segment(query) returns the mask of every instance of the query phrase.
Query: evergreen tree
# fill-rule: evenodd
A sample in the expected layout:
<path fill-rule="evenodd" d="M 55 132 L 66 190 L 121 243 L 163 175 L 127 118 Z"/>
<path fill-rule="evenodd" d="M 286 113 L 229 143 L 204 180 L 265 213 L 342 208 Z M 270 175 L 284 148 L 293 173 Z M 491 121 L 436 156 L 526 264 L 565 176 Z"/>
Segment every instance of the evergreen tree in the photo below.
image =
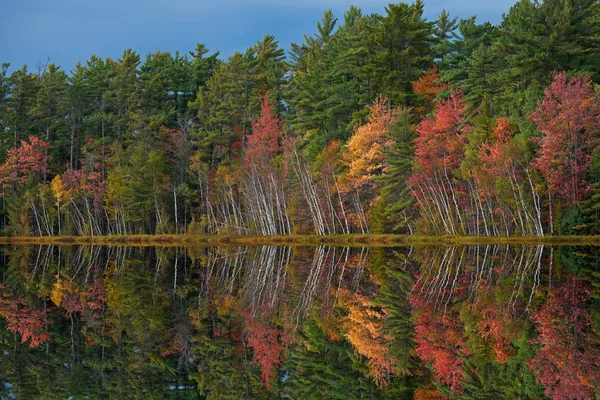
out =
<path fill-rule="evenodd" d="M 315 143 L 315 149 L 310 152 L 314 158 L 335 134 L 329 131 L 327 109 L 323 107 L 328 103 L 328 96 L 325 78 L 328 68 L 327 57 L 333 37 L 337 21 L 331 10 L 326 10 L 321 20 L 317 25 L 317 33 L 313 36 L 305 36 L 305 41 L 302 45 L 292 44 L 291 49 L 291 69 L 292 77 L 288 88 L 290 107 L 289 123 L 292 131 L 301 138 L 306 135 L 308 145 Z"/>
<path fill-rule="evenodd" d="M 374 26 L 369 47 L 371 53 L 373 68 L 374 91 L 389 98 L 393 106 L 403 105 L 408 106 L 413 104 L 413 98 L 411 82 L 416 81 L 426 69 L 432 65 L 434 56 L 432 49 L 434 41 L 434 24 L 423 17 L 424 2 L 418 0 L 410 5 L 405 3 L 391 4 L 386 8 L 386 15 L 379 18 L 381 23 Z"/>
<path fill-rule="evenodd" d="M 37 93 L 35 106 L 30 109 L 29 114 L 32 119 L 36 121 L 36 130 L 46 142 L 60 144 L 61 140 L 67 133 L 67 127 L 66 122 L 69 111 L 68 109 L 67 76 L 59 67 L 52 63 L 48 65 L 41 77 L 41 84 Z M 62 159 L 61 154 L 55 150 L 52 155 L 56 159 Z"/>
<path fill-rule="evenodd" d="M 29 71 L 26 65 L 19 70 L 14 71 L 9 78 L 10 86 L 10 96 L 6 102 L 6 121 L 13 139 L 12 144 L 13 147 L 18 147 L 21 140 L 36 133 L 34 130 L 34 123 L 29 116 L 29 111 L 33 108 L 36 103 L 36 95 L 39 88 L 40 77 Z"/>
<path fill-rule="evenodd" d="M 413 207 L 414 199 L 408 184 L 408 179 L 412 173 L 412 160 L 414 152 L 414 146 L 413 141 L 416 136 L 416 127 L 412 122 L 412 117 L 410 109 L 404 108 L 399 110 L 395 123 L 391 125 L 387 136 L 392 143 L 386 153 L 388 167 L 385 174 L 379 178 L 381 186 L 380 195 L 377 204 L 373 209 L 374 224 L 374 231 L 378 232 L 410 234 L 414 233 L 414 223 L 417 216 Z"/>
<path fill-rule="evenodd" d="M 453 43 L 458 37 L 456 31 L 458 27 L 458 22 L 457 24 L 458 17 L 451 18 L 449 14 L 446 10 L 442 10 L 442 12 L 438 15 L 438 19 L 435 23 L 434 28 L 434 34 L 436 41 L 434 48 L 434 56 L 439 67 L 445 65 L 446 57 L 453 52 L 454 48 Z"/>

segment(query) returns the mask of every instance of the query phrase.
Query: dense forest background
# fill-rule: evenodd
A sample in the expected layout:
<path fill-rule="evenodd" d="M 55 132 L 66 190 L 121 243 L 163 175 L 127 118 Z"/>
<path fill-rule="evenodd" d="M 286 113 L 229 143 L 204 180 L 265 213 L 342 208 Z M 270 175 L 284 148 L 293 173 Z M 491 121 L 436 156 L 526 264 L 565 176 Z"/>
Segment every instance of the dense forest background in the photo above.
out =
<path fill-rule="evenodd" d="M 597 234 L 600 230 L 600 108 L 598 83 L 600 78 L 600 9 L 597 0 L 521 1 L 515 4 L 498 25 L 478 22 L 475 17 L 459 20 L 442 10 L 436 22 L 424 19 L 422 2 L 391 4 L 380 14 L 365 15 L 354 6 L 338 17 L 326 10 L 314 34 L 291 46 L 287 56 L 274 36 L 267 35 L 244 53 L 236 53 L 224 60 L 201 44 L 187 54 L 158 52 L 142 57 L 129 48 L 116 60 L 94 56 L 67 70 L 49 62 L 32 71 L 26 66 L 9 73 L 9 64 L 3 64 L 0 73 L 1 184 L 2 188 L 1 224 L 5 235 L 86 235 L 156 233 L 215 234 L 278 234 L 374 232 L 473 235 Z"/>

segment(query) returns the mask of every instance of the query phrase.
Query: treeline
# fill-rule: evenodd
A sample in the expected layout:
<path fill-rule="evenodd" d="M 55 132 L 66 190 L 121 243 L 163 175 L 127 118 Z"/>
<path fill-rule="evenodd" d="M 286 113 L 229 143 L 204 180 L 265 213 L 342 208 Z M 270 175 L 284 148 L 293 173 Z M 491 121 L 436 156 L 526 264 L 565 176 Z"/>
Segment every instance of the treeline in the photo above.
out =
<path fill-rule="evenodd" d="M 93 56 L 67 72 L 54 64 L 40 65 L 35 73 L 25 66 L 9 74 L 9 64 L 3 64 L 0 74 L 0 128 L 2 132 L 2 220 L 4 235 L 90 235 L 143 233 L 232 234 L 269 234 L 378 232 L 473 235 L 599 234 L 600 158 L 600 106 L 598 90 L 600 57 L 600 24 L 598 2 L 591 0 L 554 0 L 541 2 L 518 1 L 497 25 L 476 22 L 475 17 L 459 20 L 442 11 L 435 22 L 424 19 L 422 2 L 390 4 L 383 14 L 366 15 L 353 6 L 339 19 L 327 10 L 314 33 L 301 44 L 291 44 L 288 58 L 274 36 L 267 35 L 244 53 L 235 53 L 225 61 L 201 44 L 188 54 L 156 52 L 143 58 L 128 48 L 118 60 Z"/>

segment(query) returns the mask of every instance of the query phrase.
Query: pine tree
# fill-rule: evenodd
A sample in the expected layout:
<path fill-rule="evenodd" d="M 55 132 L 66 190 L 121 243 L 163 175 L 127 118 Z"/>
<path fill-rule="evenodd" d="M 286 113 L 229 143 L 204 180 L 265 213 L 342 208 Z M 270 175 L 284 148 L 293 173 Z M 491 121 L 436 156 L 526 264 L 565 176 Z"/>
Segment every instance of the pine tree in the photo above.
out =
<path fill-rule="evenodd" d="M 373 232 L 410 234 L 414 233 L 414 225 L 417 215 L 413 207 L 414 199 L 408 184 L 408 179 L 412 173 L 412 161 L 414 153 L 414 146 L 413 141 L 416 134 L 416 127 L 412 122 L 411 109 L 401 108 L 396 117 L 395 123 L 391 125 L 387 136 L 391 143 L 389 147 L 385 152 L 388 166 L 385 174 L 378 179 L 381 185 L 380 196 L 376 205 L 373 209 Z"/>
<path fill-rule="evenodd" d="M 417 80 L 425 70 L 433 64 L 433 56 L 432 45 L 434 41 L 434 33 L 433 22 L 428 22 L 423 16 L 424 2 L 418 0 L 410 5 L 405 3 L 391 4 L 386 8 L 386 15 L 379 18 L 381 22 L 374 27 L 369 47 L 371 51 L 373 67 L 373 87 L 374 91 L 389 98 L 393 106 L 406 105 L 412 105 L 412 91 L 411 82 Z"/>

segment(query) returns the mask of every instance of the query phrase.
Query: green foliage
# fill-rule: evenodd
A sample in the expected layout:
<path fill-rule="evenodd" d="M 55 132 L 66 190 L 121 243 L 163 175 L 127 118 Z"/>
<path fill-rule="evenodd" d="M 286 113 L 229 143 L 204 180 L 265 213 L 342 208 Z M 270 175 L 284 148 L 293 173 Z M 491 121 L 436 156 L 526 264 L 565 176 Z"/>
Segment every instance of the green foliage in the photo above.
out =
<path fill-rule="evenodd" d="M 382 186 L 377 206 L 373 208 L 374 216 L 373 225 L 374 232 L 390 232 L 408 234 L 413 233 L 413 226 L 416 216 L 412 207 L 414 200 L 407 181 L 412 173 L 412 160 L 414 149 L 415 127 L 412 123 L 411 111 L 405 108 L 400 110 L 396 119 L 396 123 L 390 127 L 388 137 L 392 142 L 390 148 L 386 153 L 388 168 L 385 174 L 378 178 Z"/>

